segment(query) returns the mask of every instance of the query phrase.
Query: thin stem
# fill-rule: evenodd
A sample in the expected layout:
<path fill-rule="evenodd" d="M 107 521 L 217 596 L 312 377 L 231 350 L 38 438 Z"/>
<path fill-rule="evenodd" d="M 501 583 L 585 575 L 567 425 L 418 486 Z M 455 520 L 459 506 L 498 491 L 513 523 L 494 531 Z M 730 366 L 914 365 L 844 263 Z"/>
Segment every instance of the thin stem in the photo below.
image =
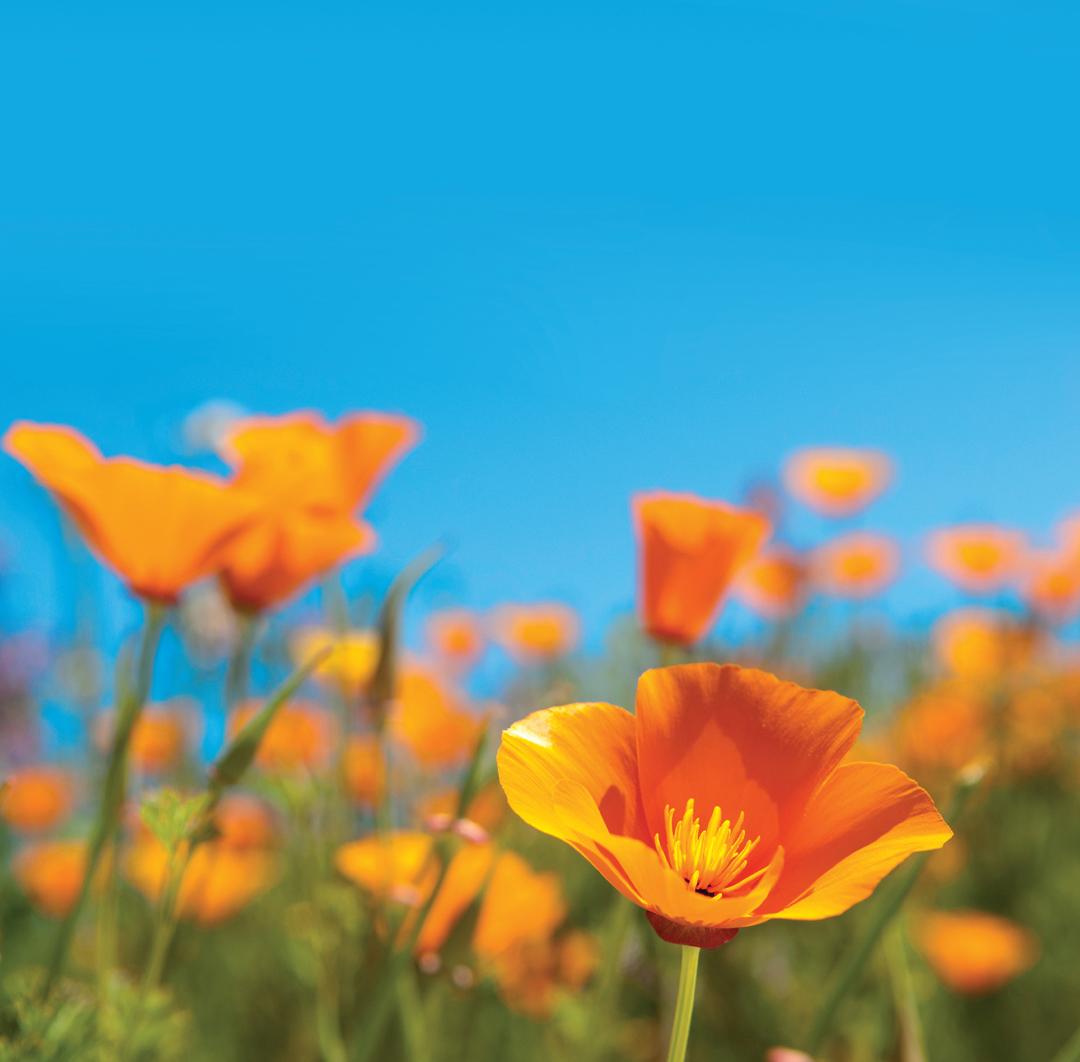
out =
<path fill-rule="evenodd" d="M 914 986 L 907 954 L 907 945 L 902 920 L 896 921 L 889 929 L 885 942 L 886 956 L 896 1009 L 900 1036 L 900 1062 L 926 1062 L 922 1028 Z"/>
<path fill-rule="evenodd" d="M 117 710 L 117 718 L 97 815 L 89 843 L 85 871 L 77 898 L 62 924 L 56 940 L 41 994 L 41 999 L 46 999 L 65 968 L 76 925 L 87 900 L 92 882 L 106 846 L 117 830 L 126 792 L 128 751 L 132 734 L 149 693 L 157 647 L 166 617 L 166 609 L 158 603 L 147 603 L 134 681 L 126 689 Z"/>
<path fill-rule="evenodd" d="M 237 628 L 235 644 L 228 663 L 225 696 L 227 709 L 231 711 L 248 696 L 249 680 L 253 650 L 257 634 L 258 620 L 255 615 L 239 611 L 236 615 Z"/>
<path fill-rule="evenodd" d="M 833 982 L 833 986 L 819 1010 L 807 1039 L 807 1052 L 812 1055 L 817 1055 L 825 1043 L 844 999 L 858 981 L 868 960 L 873 953 L 886 929 L 900 910 L 933 852 L 924 852 L 910 859 L 894 888 L 888 892 L 878 905 L 874 917 L 859 943 Z M 958 780 L 946 820 L 954 824 L 958 821 L 970 795 L 982 779 L 983 771 L 964 772 Z"/>
<path fill-rule="evenodd" d="M 681 958 L 679 979 L 673 1023 L 667 1056 L 667 1062 L 684 1062 L 693 1013 L 700 949 L 684 944 L 681 948 Z"/>

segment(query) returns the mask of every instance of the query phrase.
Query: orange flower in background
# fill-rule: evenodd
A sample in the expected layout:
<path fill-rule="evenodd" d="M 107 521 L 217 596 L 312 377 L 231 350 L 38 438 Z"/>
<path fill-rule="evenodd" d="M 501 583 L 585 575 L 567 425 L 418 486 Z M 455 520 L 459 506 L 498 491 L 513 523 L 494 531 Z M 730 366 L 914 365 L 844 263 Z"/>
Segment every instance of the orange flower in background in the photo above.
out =
<path fill-rule="evenodd" d="M 819 919 L 840 914 L 870 894 L 881 879 L 908 855 L 941 847 L 952 835 L 927 793 L 895 767 L 879 763 L 841 762 L 858 737 L 863 712 L 855 702 L 834 693 L 804 689 L 757 670 L 703 663 L 650 670 L 639 680 L 635 715 L 610 704 L 575 704 L 535 712 L 505 731 L 498 756 L 499 777 L 512 809 L 529 824 L 572 845 L 618 890 L 645 910 L 658 935 L 675 943 L 707 947 L 725 943 L 738 929 L 774 918 Z"/>
<path fill-rule="evenodd" d="M 1020 583 L 1024 601 L 1034 613 L 1049 622 L 1057 624 L 1069 622 L 1080 615 L 1080 558 L 1057 551 L 1031 551 L 1026 555 L 1021 568 Z"/>
<path fill-rule="evenodd" d="M 258 766 L 270 772 L 314 771 L 326 766 L 330 759 L 337 737 L 337 727 L 331 713 L 318 705 L 296 701 L 280 706 L 261 741 L 255 761 Z M 230 716 L 228 730 L 230 736 L 237 734 L 242 728 L 261 708 L 261 702 L 249 702 L 237 707 Z"/>
<path fill-rule="evenodd" d="M 211 841 L 196 847 L 182 878 L 177 898 L 177 911 L 180 917 L 206 926 L 215 925 L 234 916 L 273 884 L 277 877 L 278 861 L 274 854 L 255 847 L 237 847 L 221 841 Z M 127 878 L 152 903 L 158 902 L 169 871 L 169 855 L 165 847 L 152 837 L 144 837 L 127 852 L 124 865 Z"/>
<path fill-rule="evenodd" d="M 866 507 L 884 491 L 891 481 L 893 470 L 891 460 L 882 453 L 871 450 L 836 448 L 813 448 L 798 451 L 786 461 L 783 471 L 784 484 L 791 494 L 809 507 L 826 516 L 837 517 L 853 515 Z"/>
<path fill-rule="evenodd" d="M 977 681 L 988 681 L 999 677 L 1007 670 L 1023 669 L 1037 657 L 1041 639 L 1036 631 L 1021 626 L 1006 612 L 984 608 L 965 608 L 951 611 L 936 622 L 931 632 L 931 643 L 938 659 L 946 670 L 957 677 Z"/>
<path fill-rule="evenodd" d="M 241 793 L 230 793 L 223 798 L 215 811 L 213 820 L 218 832 L 218 842 L 236 850 L 271 848 L 276 843 L 278 831 L 275 815 L 264 801 L 252 795 Z"/>
<path fill-rule="evenodd" d="M 952 775 L 986 756 L 990 748 L 990 722 L 985 702 L 962 685 L 943 683 L 923 691 L 903 708 L 895 723 L 895 739 L 899 757 L 905 766 L 922 771 L 940 772 Z"/>
<path fill-rule="evenodd" d="M 941 980 L 954 991 L 965 994 L 981 994 L 995 991 L 1032 966 L 1038 955 L 1038 945 L 1033 935 L 1025 929 L 1006 919 L 979 911 L 961 910 L 924 915 L 918 930 L 918 938 L 926 958 Z"/>
<path fill-rule="evenodd" d="M 255 506 L 251 499 L 210 475 L 174 466 L 162 467 L 127 458 L 104 459 L 90 443 L 70 428 L 19 422 L 4 436 L 4 448 L 21 462 L 52 493 L 97 556 L 121 578 L 136 595 L 171 606 L 185 588 L 216 570 L 224 551 L 254 518 Z"/>
<path fill-rule="evenodd" d="M 14 830 L 20 833 L 29 834 L 50 830 L 65 821 L 71 814 L 75 796 L 74 782 L 69 772 L 55 766 L 41 765 L 22 768 L 8 776 L 6 785 L 0 792 L 0 817 Z"/>
<path fill-rule="evenodd" d="M 16 854 L 13 864 L 13 875 L 34 906 L 50 917 L 59 918 L 66 915 L 78 897 L 86 871 L 87 847 L 84 841 L 57 841 L 35 843 Z"/>
<path fill-rule="evenodd" d="M 559 877 L 552 872 L 537 872 L 518 854 L 506 851 L 498 856 L 481 900 L 472 945 L 479 960 L 490 970 L 505 1000 L 512 1007 L 537 1018 L 549 1015 L 560 990 L 581 988 L 595 969 L 599 955 L 596 941 L 586 933 L 573 933 L 556 940 L 555 933 L 566 917 L 566 905 Z"/>
<path fill-rule="evenodd" d="M 774 621 L 786 618 L 798 612 L 804 601 L 808 573 L 803 559 L 792 549 L 780 545 L 763 550 L 743 566 L 735 585 L 735 595 L 746 605 L 760 616 Z"/>
<path fill-rule="evenodd" d="M 301 500 L 308 508 L 350 513 L 366 505 L 376 487 L 402 457 L 420 441 L 420 425 L 407 417 L 371 412 L 351 413 L 332 425 L 316 412 L 306 411 L 279 416 L 254 417 L 238 422 L 229 433 L 223 456 L 237 471 L 237 481 L 263 495 L 291 505 Z"/>
<path fill-rule="evenodd" d="M 427 641 L 434 655 L 442 662 L 455 671 L 467 670 L 481 657 L 485 644 L 485 636 L 480 618 L 473 612 L 463 609 L 454 609 L 435 613 L 429 617 L 426 627 Z"/>
<path fill-rule="evenodd" d="M 186 702 L 172 704 L 164 703 L 146 706 L 141 713 L 132 732 L 130 748 L 130 756 L 133 764 L 146 774 L 160 774 L 176 766 L 184 754 L 189 738 L 189 729 L 192 724 L 192 715 Z"/>
<path fill-rule="evenodd" d="M 881 593 L 895 580 L 900 566 L 900 551 L 896 542 L 887 536 L 866 532 L 853 532 L 835 538 L 815 549 L 811 556 L 811 577 L 816 588 L 832 596 L 849 599 L 866 599 Z"/>
<path fill-rule="evenodd" d="M 367 689 L 374 675 L 379 655 L 379 638 L 374 630 L 350 630 L 339 634 L 326 628 L 308 627 L 299 631 L 290 642 L 295 665 L 300 666 L 328 647 L 332 652 L 314 671 L 315 678 L 338 689 L 350 697 L 360 697 Z"/>
<path fill-rule="evenodd" d="M 373 735 L 353 735 L 348 738 L 346 746 L 344 764 L 346 779 L 346 786 L 351 799 L 361 806 L 372 807 L 378 803 L 385 788 L 386 770 L 378 740 Z"/>
<path fill-rule="evenodd" d="M 1018 576 L 1025 549 L 1025 539 L 1022 534 L 993 525 L 973 524 L 943 529 L 932 533 L 927 540 L 927 558 L 931 567 L 963 590 L 979 594 L 991 593 L 1004 588 Z"/>
<path fill-rule="evenodd" d="M 419 909 L 427 901 L 438 877 L 437 855 L 431 834 L 411 831 L 395 831 L 382 837 L 372 836 L 348 843 L 338 848 L 334 864 L 343 876 L 373 895 Z M 442 947 L 457 921 L 481 891 L 492 866 L 493 852 L 490 844 L 464 845 L 452 857 L 443 883 L 420 932 L 416 947 L 416 954 L 436 952 Z M 408 918 L 402 928 L 403 935 L 409 931 Z"/>
<path fill-rule="evenodd" d="M 475 823 L 488 833 L 494 833 L 501 825 L 505 818 L 507 806 L 504 794 L 497 782 L 493 781 L 479 789 L 473 797 L 465 813 L 465 818 Z M 445 789 L 430 795 L 419 802 L 417 809 L 418 818 L 424 822 L 434 819 L 449 820 L 457 810 L 459 793 L 456 789 Z"/>
<path fill-rule="evenodd" d="M 541 603 L 529 605 L 508 605 L 496 610 L 492 616 L 493 637 L 520 663 L 540 663 L 550 661 L 567 654 L 575 647 L 579 636 L 579 623 L 576 615 L 569 607 L 555 603 Z"/>
<path fill-rule="evenodd" d="M 708 632 L 726 592 L 739 572 L 761 546 L 771 531 L 767 520 L 758 513 L 691 496 L 658 492 L 636 496 L 632 502 L 639 545 L 639 612 L 644 630 L 655 639 L 690 646 Z"/>
<path fill-rule="evenodd" d="M 394 702 L 389 718 L 389 730 L 394 739 L 409 749 L 418 763 L 429 768 L 450 766 L 466 759 L 473 750 L 485 723 L 460 705 L 458 697 L 434 673 L 413 664 L 404 668 L 398 679 Z"/>
<path fill-rule="evenodd" d="M 284 602 L 313 580 L 349 558 L 375 548 L 375 534 L 368 525 L 354 516 L 389 470 L 417 441 L 419 432 L 415 423 L 405 418 L 374 414 L 355 414 L 331 427 L 317 414 L 301 413 L 279 418 L 257 418 L 241 421 L 230 430 L 224 454 L 236 471 L 235 484 L 260 501 L 259 517 L 227 553 L 223 574 L 224 586 L 236 607 L 258 612 Z"/>

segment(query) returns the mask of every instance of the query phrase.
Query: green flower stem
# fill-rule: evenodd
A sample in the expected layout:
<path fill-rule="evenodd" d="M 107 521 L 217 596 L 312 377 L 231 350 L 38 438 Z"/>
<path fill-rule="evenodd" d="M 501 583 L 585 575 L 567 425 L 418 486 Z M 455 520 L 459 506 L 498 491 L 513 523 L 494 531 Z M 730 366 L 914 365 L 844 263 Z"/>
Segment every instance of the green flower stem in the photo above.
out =
<path fill-rule="evenodd" d="M 681 948 L 681 962 L 675 1009 L 666 1062 L 684 1062 L 693 1013 L 700 949 L 692 946 L 684 945 Z"/>
<path fill-rule="evenodd" d="M 86 903 L 92 882 L 106 847 L 117 831 L 127 788 L 128 754 L 132 733 L 149 694 L 157 648 L 168 612 L 162 604 L 147 602 L 134 679 L 124 690 L 117 708 L 116 726 L 111 745 L 97 816 L 89 842 L 85 872 L 77 898 L 64 920 L 58 933 L 42 989 L 42 1000 L 48 997 L 65 967 L 77 923 Z"/>
<path fill-rule="evenodd" d="M 236 642 L 230 655 L 227 671 L 225 693 L 226 707 L 230 712 L 248 696 L 251 661 L 259 624 L 257 615 L 245 612 L 236 612 Z"/>
<path fill-rule="evenodd" d="M 910 859 L 894 886 L 878 904 L 874 917 L 862 938 L 834 981 L 832 988 L 819 1010 L 807 1039 L 807 1052 L 813 1056 L 818 1054 L 826 1042 L 843 1001 L 858 981 L 866 964 L 876 948 L 883 934 L 900 910 L 933 852 L 924 852 Z M 951 804 L 946 815 L 946 821 L 955 826 L 971 794 L 981 781 L 984 772 L 980 769 L 963 772 L 957 781 Z"/>

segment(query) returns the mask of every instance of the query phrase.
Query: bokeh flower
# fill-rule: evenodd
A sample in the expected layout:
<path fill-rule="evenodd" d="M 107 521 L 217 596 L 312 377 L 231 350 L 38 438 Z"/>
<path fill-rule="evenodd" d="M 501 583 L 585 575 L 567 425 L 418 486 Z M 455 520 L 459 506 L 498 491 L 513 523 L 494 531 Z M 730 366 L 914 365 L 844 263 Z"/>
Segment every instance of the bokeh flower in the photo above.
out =
<path fill-rule="evenodd" d="M 451 609 L 434 613 L 428 619 L 426 626 L 426 639 L 433 655 L 445 666 L 456 673 L 468 670 L 482 655 L 485 645 L 485 635 L 481 618 L 468 609 Z"/>
<path fill-rule="evenodd" d="M 537 603 L 528 605 L 507 605 L 495 610 L 491 617 L 492 637 L 519 663 L 531 664 L 549 662 L 567 654 L 575 647 L 579 636 L 578 616 L 567 606 L 555 603 Z"/>
<path fill-rule="evenodd" d="M 418 763 L 427 768 L 445 767 L 464 761 L 472 751 L 485 724 L 483 719 L 475 715 L 462 705 L 460 695 L 431 670 L 415 664 L 406 666 L 399 675 L 393 704 L 389 718 L 389 732 L 395 740 L 407 748 Z"/>
<path fill-rule="evenodd" d="M 12 868 L 15 878 L 33 905 L 43 913 L 54 918 L 64 917 L 72 907 L 81 890 L 87 864 L 87 847 L 85 842 L 77 840 L 35 842 L 21 851 L 15 857 Z"/>
<path fill-rule="evenodd" d="M 75 792 L 74 779 L 70 772 L 52 765 L 34 765 L 21 768 L 7 776 L 6 785 L 0 793 L 0 815 L 10 828 L 21 834 L 35 834 L 55 828 L 70 816 L 74 802 Z"/>
<path fill-rule="evenodd" d="M 261 611 L 284 602 L 313 580 L 351 557 L 374 548 L 374 531 L 355 515 L 387 472 L 417 442 L 418 426 L 405 418 L 370 413 L 353 414 L 332 427 L 314 413 L 300 413 L 282 417 L 251 418 L 237 423 L 230 432 L 222 452 L 235 469 L 235 484 L 260 502 L 258 517 L 233 544 L 226 555 L 222 578 L 233 605 L 246 611 Z"/>
<path fill-rule="evenodd" d="M 989 524 L 969 524 L 938 530 L 928 535 L 926 547 L 928 562 L 933 569 L 960 588 L 972 594 L 989 594 L 1003 589 L 1017 577 L 1025 554 L 1025 538 L 1021 533 Z"/>
<path fill-rule="evenodd" d="M 804 689 L 758 670 L 704 663 L 650 670 L 639 679 L 635 715 L 608 704 L 577 704 L 537 711 L 505 731 L 498 756 L 499 777 L 512 809 L 529 824 L 572 845 L 618 890 L 645 910 L 659 936 L 676 943 L 717 947 L 741 928 L 774 918 L 819 919 L 839 914 L 867 896 L 890 870 L 912 853 L 937 849 L 952 835 L 927 793 L 895 767 L 874 763 L 841 763 L 861 728 L 862 712 L 856 703 L 837 694 Z"/>
<path fill-rule="evenodd" d="M 968 910 L 935 912 L 925 915 L 918 926 L 918 939 L 926 959 L 943 982 L 956 992 L 973 995 L 988 993 L 1000 988 L 1033 965 L 1038 955 L 1038 942 L 1028 930 L 1004 918 L 983 912 Z"/>
<path fill-rule="evenodd" d="M 1033 613 L 1049 623 L 1064 624 L 1080 616 L 1080 559 L 1059 550 L 1028 551 L 1021 565 L 1019 580 L 1022 597 Z"/>
<path fill-rule="evenodd" d="M 261 740 L 255 760 L 258 766 L 272 773 L 306 771 L 317 771 L 329 764 L 338 736 L 336 723 L 331 713 L 319 705 L 302 701 L 293 701 L 283 705 L 278 709 Z M 230 735 L 236 735 L 261 707 L 261 702 L 248 702 L 238 706 L 230 716 L 228 730 Z"/>
<path fill-rule="evenodd" d="M 655 639 L 687 646 L 700 640 L 708 632 L 726 593 L 742 568 L 759 549 L 771 531 L 767 520 L 758 513 L 689 495 L 658 492 L 635 496 L 633 506 L 639 551 L 639 613 L 644 630 Z"/>
<path fill-rule="evenodd" d="M 294 662 L 298 667 L 329 648 L 330 653 L 317 667 L 314 673 L 315 678 L 351 698 L 362 696 L 366 692 L 375 672 L 379 655 L 379 639 L 375 630 L 359 629 L 336 632 L 327 628 L 310 626 L 298 630 L 290 642 Z"/>
<path fill-rule="evenodd" d="M 147 705 L 140 714 L 132 732 L 130 748 L 131 761 L 137 769 L 147 774 L 161 774 L 175 767 L 181 760 L 189 743 L 193 720 L 192 706 L 185 700 L 177 699 L 171 702 Z"/>
<path fill-rule="evenodd" d="M 353 734 L 347 740 L 344 756 L 344 766 L 347 792 L 354 802 L 363 807 L 375 807 L 381 800 L 386 781 L 386 767 L 379 741 L 373 734 Z"/>
<path fill-rule="evenodd" d="M 779 545 L 765 548 L 744 565 L 736 581 L 734 591 L 738 599 L 763 618 L 776 621 L 795 615 L 804 603 L 808 575 L 806 562 L 797 552 L 787 547 Z"/>
<path fill-rule="evenodd" d="M 140 597 L 167 605 L 174 604 L 182 591 L 201 578 L 216 571 L 225 550 L 254 518 L 255 504 L 245 493 L 232 489 L 216 477 L 175 466 L 161 467 L 125 457 L 106 459 L 83 437 L 71 428 L 19 422 L 4 436 L 4 448 L 25 465 L 55 498 L 80 531 L 92 551 Z"/>
<path fill-rule="evenodd" d="M 850 516 L 864 509 L 884 491 L 891 481 L 893 471 L 891 462 L 885 454 L 872 450 L 844 448 L 809 448 L 798 451 L 789 457 L 783 468 L 783 480 L 788 491 L 796 498 L 817 512 L 830 517 Z"/>
<path fill-rule="evenodd" d="M 931 632 L 931 644 L 938 660 L 948 674 L 978 682 L 988 682 L 1001 677 L 1007 670 L 1020 671 L 1033 662 L 1038 654 L 1041 639 L 1036 631 L 1018 624 L 1014 617 L 1004 611 L 978 607 L 968 607 L 951 611 L 935 622 Z"/>
<path fill-rule="evenodd" d="M 884 535 L 867 532 L 851 532 L 834 538 L 813 550 L 810 561 L 812 582 L 816 589 L 831 596 L 844 599 L 866 599 L 882 593 L 895 580 L 900 564 L 900 550 L 894 540 Z"/>

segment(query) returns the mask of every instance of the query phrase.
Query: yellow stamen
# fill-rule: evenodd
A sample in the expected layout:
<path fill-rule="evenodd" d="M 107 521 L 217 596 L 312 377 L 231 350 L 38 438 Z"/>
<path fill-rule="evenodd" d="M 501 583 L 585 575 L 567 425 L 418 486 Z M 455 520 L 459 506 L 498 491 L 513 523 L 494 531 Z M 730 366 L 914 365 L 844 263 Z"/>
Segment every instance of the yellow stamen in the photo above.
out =
<path fill-rule="evenodd" d="M 742 878 L 752 852 L 760 841 L 760 836 L 748 841 L 744 824 L 745 816 L 741 812 L 734 823 L 724 817 L 720 806 L 715 807 L 704 830 L 695 814 L 694 799 L 688 799 L 682 818 L 676 824 L 672 805 L 665 806 L 666 846 L 662 844 L 660 834 L 655 834 L 655 845 L 662 862 L 685 880 L 691 890 L 714 896 L 735 891 L 757 879 L 764 873 L 765 867 Z"/>

